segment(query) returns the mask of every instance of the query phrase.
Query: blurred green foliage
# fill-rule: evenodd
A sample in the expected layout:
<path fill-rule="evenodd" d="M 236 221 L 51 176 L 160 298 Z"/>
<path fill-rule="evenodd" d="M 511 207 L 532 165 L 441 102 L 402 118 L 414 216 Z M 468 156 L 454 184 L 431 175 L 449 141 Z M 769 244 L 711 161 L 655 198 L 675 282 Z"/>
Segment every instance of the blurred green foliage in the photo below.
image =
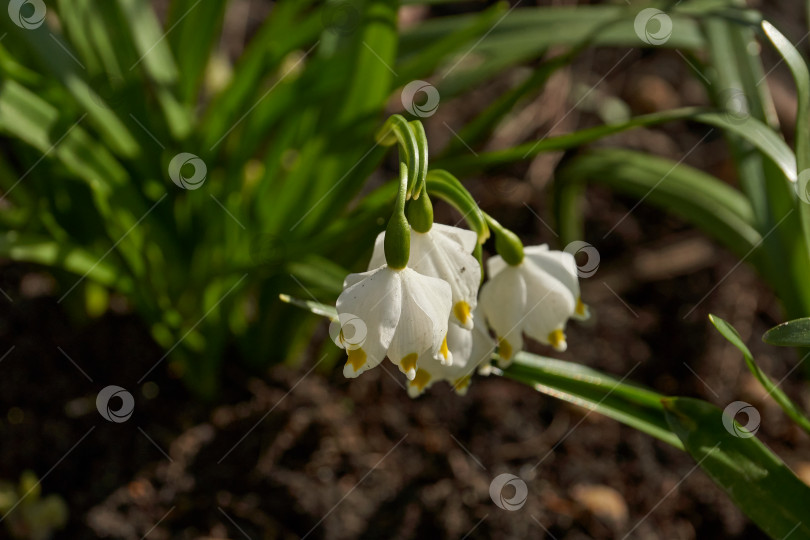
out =
<path fill-rule="evenodd" d="M 24 540 L 46 540 L 52 537 L 55 531 L 63 528 L 67 522 L 68 516 L 68 508 L 66 502 L 58 495 L 41 496 L 41 488 L 40 481 L 32 471 L 25 470 L 21 475 L 19 482 L 16 486 L 12 482 L 0 481 L 0 514 L 2 514 L 6 529 L 13 538 Z"/>
<path fill-rule="evenodd" d="M 665 40 L 652 41 L 638 29 L 639 6 L 511 7 L 501 2 L 475 12 L 431 18 L 404 30 L 397 25 L 399 2 L 394 0 L 276 1 L 234 62 L 225 57 L 219 45 L 227 6 L 226 0 L 172 0 L 160 18 L 147 0 L 61 0 L 47 3 L 47 16 L 41 24 L 26 24 L 37 14 L 23 11 L 20 19 L 0 17 L 6 37 L 0 43 L 0 191 L 0 256 L 50 266 L 60 283 L 60 302 L 93 315 L 104 311 L 111 290 L 124 295 L 146 322 L 171 363 L 200 395 L 212 395 L 229 346 L 253 369 L 296 358 L 308 344 L 316 320 L 277 301 L 280 291 L 325 300 L 335 298 L 348 271 L 361 268 L 374 238 L 386 221 L 395 189 L 382 167 L 384 150 L 373 141 L 388 106 L 399 108 L 401 88 L 412 80 L 433 79 L 443 102 L 462 98 L 479 85 L 522 65 L 532 69 L 467 122 L 436 163 L 457 175 L 471 175 L 518 162 L 542 152 L 574 149 L 621 130 L 679 120 L 701 122 L 723 132 L 737 165 L 739 189 L 678 162 L 620 149 L 583 150 L 562 163 L 552 195 L 564 241 L 583 237 L 579 195 L 585 182 L 601 182 L 682 216 L 755 265 L 781 298 L 789 315 L 810 313 L 810 259 L 801 223 L 806 213 L 792 185 L 810 152 L 792 152 L 778 131 L 759 56 L 748 53 L 757 41 L 766 43 L 758 14 L 731 0 L 698 0 L 645 4 L 664 10 L 672 28 Z M 718 108 L 668 111 L 524 144 L 508 150 L 471 154 L 465 145 L 481 149 L 495 129 L 513 110 L 542 90 L 549 76 L 592 47 L 668 47 L 690 55 Z M 807 83 L 801 55 L 776 38 L 801 87 Z M 729 116 L 724 91 L 737 88 L 746 98 L 745 115 Z M 796 135 L 796 145 L 808 145 L 807 137 Z"/>

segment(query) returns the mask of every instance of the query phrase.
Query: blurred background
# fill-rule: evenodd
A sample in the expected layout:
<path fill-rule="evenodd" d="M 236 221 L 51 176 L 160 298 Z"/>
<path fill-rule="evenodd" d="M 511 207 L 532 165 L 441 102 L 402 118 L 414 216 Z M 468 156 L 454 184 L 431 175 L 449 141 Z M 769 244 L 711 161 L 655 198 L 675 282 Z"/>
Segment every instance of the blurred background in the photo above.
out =
<path fill-rule="evenodd" d="M 358 25 L 353 8 L 307 18 L 299 26 L 292 15 L 269 28 L 263 23 L 281 8 L 270 0 L 229 0 L 185 11 L 166 1 L 119 3 L 124 33 L 138 22 L 139 6 L 152 7 L 181 72 L 196 69 L 199 94 L 181 81 L 177 93 L 203 125 L 222 127 L 224 151 L 216 135 L 172 132 L 171 123 L 150 119 L 161 102 L 160 85 L 148 87 L 143 117 L 125 108 L 141 95 L 126 69 L 94 80 L 92 55 L 76 57 L 79 73 L 119 114 L 144 150 L 121 159 L 130 175 L 145 178 L 143 208 L 131 210 L 135 219 L 173 187 L 164 172 L 174 154 L 184 150 L 202 156 L 212 190 L 172 194 L 132 249 L 151 268 L 155 290 L 167 290 L 165 303 L 136 300 L 143 291 L 122 278 L 74 283 L 93 263 L 67 268 L 27 261 L 4 248 L 0 262 L 0 502 L 10 508 L 22 476 L 42 480 L 30 498 L 51 503 L 26 507 L 30 521 L 18 520 L 1 537 L 38 538 L 29 524 L 59 521 L 52 538 L 765 538 L 693 462 L 661 441 L 509 380 L 475 377 L 466 397 L 438 384 L 416 401 L 407 396 L 400 373 L 386 364 L 350 382 L 341 373 L 342 353 L 330 344 L 327 321 L 278 303 L 278 293 L 333 302 L 344 272 L 364 270 L 373 239 L 389 209 L 394 156 L 374 150 L 375 163 L 349 168 L 373 143 L 370 134 L 385 118 L 373 112 L 337 142 L 342 124 L 323 124 L 325 116 L 341 117 L 342 105 L 321 114 L 283 100 L 312 89 L 302 100 L 342 102 L 376 81 L 351 79 L 324 52 L 313 75 L 300 64 L 316 42 L 320 52 Z M 583 195 L 584 239 L 597 249 L 593 275 L 582 280 L 583 298 L 591 306 L 592 320 L 568 326 L 568 351 L 562 355 L 535 343 L 528 350 L 587 365 L 655 389 L 658 393 L 694 396 L 722 406 L 737 399 L 753 403 L 763 416 L 759 437 L 810 483 L 809 437 L 785 418 L 745 368 L 738 352 L 710 327 L 710 312 L 733 323 L 767 372 L 778 381 L 792 372 L 796 351 L 761 344 L 759 335 L 785 318 L 781 304 L 752 268 L 689 224 L 637 199 L 590 185 Z M 648 113 L 711 102 L 696 67 L 704 57 L 677 48 L 588 47 L 557 69 L 528 98 L 519 100 L 475 149 L 461 147 L 456 133 L 536 68 L 564 51 L 545 46 L 537 58 L 500 67 L 496 75 L 454 78 L 442 91 L 440 108 L 424 119 L 432 154 L 457 146 L 456 156 L 508 147 Z M 550 202 L 555 170 L 579 150 L 547 152 L 490 172 L 460 177 L 483 209 L 519 234 L 526 244 L 564 247 Z M 39 231 L 60 240 L 81 237 L 95 261 L 121 234 L 91 240 L 105 226 L 86 211 L 97 193 L 61 193 L 59 150 L 20 179 L 19 173 L 48 153 L 25 148 L 3 127 L 2 166 L 15 174 L 34 214 L 47 206 L 53 219 L 42 218 Z M 683 162 L 735 185 L 736 172 L 722 133 L 686 121 L 618 133 L 591 145 L 624 147 Z M 303 188 L 326 191 L 346 173 L 357 177 L 335 214 L 353 216 L 311 251 L 294 253 L 302 239 L 330 223 L 332 198 L 309 217 L 311 204 L 285 191 L 281 183 L 246 192 L 244 185 L 263 185 L 265 176 L 294 174 L 290 162 L 311 161 L 325 172 Z M 2 95 L 19 76 L 57 110 L 63 102 L 36 62 L 13 53 L 31 47 L 4 21 Z M 776 55 L 762 50 L 776 115 L 789 138 L 795 126 L 796 90 Z M 241 79 L 242 86 L 230 87 L 236 67 L 252 62 L 250 44 L 257 38 L 278 49 L 273 73 L 302 73 L 295 86 L 272 86 L 283 79 Z M 398 8 L 399 29 L 417 29 L 430 20 L 492 10 L 495 2 L 405 5 Z M 796 2 L 748 2 L 806 52 L 804 15 Z M 529 485 L 527 503 L 518 512 L 499 509 L 489 495 L 490 482 L 501 473 L 516 474 Z M 102 387 L 117 385 L 133 396 L 134 410 L 128 418 L 105 422 L 95 402 Z M 64 19 L 86 17 L 94 2 L 45 2 Z M 265 107 L 236 106 L 216 90 L 268 94 Z M 781 383 L 798 403 L 809 405 L 797 373 Z M 398 91 L 376 98 L 387 114 L 404 111 Z M 83 22 L 48 20 L 78 43 Z M 319 124 L 332 135 L 310 154 L 297 139 L 318 137 Z M 577 1 L 511 2 L 511 8 L 576 6 Z M 192 251 L 191 242 L 239 246 L 239 251 Z M 439 201 L 436 222 L 457 223 L 459 215 Z M 243 301 L 237 317 L 220 311 L 223 296 Z M 211 290 L 212 276 L 232 261 L 237 269 Z M 159 227 L 179 223 L 175 243 L 163 243 Z M 398 60 L 393 81 L 420 70 Z M 194 237 L 209 221 L 223 224 L 215 235 Z M 325 144 L 347 161 L 319 161 Z M 295 226 L 307 218 L 300 233 L 285 235 L 277 222 Z M 20 206 L 1 200 L 0 210 L 15 219 Z M 215 35 L 207 44 L 193 40 L 195 29 Z M 241 192 L 235 200 L 228 183 L 236 175 Z M 241 117 L 246 119 L 233 134 L 224 127 Z M 149 319 L 149 311 L 171 312 L 173 317 Z M 60 121 L 54 133 L 65 133 L 73 122 Z M 0 117 L 16 106 L 0 100 Z M 105 130 L 87 127 L 105 142 Z M 70 59 L 55 59 L 57 73 Z"/>

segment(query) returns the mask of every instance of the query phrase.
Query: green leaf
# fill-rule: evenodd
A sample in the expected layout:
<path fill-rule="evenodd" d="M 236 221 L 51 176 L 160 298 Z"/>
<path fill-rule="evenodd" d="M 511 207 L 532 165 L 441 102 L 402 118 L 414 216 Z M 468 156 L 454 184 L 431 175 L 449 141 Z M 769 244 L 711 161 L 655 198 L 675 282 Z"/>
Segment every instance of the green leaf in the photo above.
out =
<path fill-rule="evenodd" d="M 752 521 L 771 537 L 777 539 L 789 538 L 793 540 L 810 539 L 810 522 L 807 518 L 810 505 L 810 487 L 800 481 L 783 462 L 756 438 L 733 435 L 724 428 L 724 412 L 709 403 L 690 398 L 668 398 L 663 400 L 666 417 L 673 431 L 680 439 L 686 449 L 712 479 Z"/>
<path fill-rule="evenodd" d="M 216 95 L 205 112 L 200 129 L 204 137 L 202 144 L 204 148 L 216 149 L 222 140 L 256 108 L 267 102 L 273 103 L 279 100 L 279 92 L 285 87 L 277 80 L 263 81 L 267 77 L 282 77 L 284 73 L 276 74 L 276 70 L 288 54 L 302 47 L 309 49 L 323 28 L 323 23 L 319 13 L 302 19 L 298 15 L 312 4 L 312 0 L 296 0 L 277 3 L 249 43 L 235 65 L 233 74 L 227 86 Z M 282 110 L 289 110 L 291 100 L 282 100 Z M 285 28 L 295 27 L 296 32 L 286 32 Z M 273 99 L 265 99 L 271 94 Z"/>
<path fill-rule="evenodd" d="M 543 393 L 600 413 L 653 436 L 678 448 L 683 448 L 678 439 L 671 431 L 667 423 L 661 401 L 665 396 L 601 373 L 580 364 L 548 358 L 520 351 L 516 356 L 514 362 L 501 375 L 526 384 Z"/>
<path fill-rule="evenodd" d="M 337 312 L 334 306 L 320 303 L 310 300 L 304 300 L 292 297 L 285 294 L 280 294 L 279 299 L 283 302 L 296 306 L 309 311 L 316 315 L 326 317 L 332 320 L 337 320 L 338 318 Z"/>
<path fill-rule="evenodd" d="M 34 147 L 45 156 L 51 154 L 58 159 L 70 170 L 97 190 L 109 192 L 115 187 L 123 187 L 128 177 L 126 172 L 105 147 L 93 140 L 80 125 L 83 117 L 71 125 L 61 121 L 58 110 L 31 91 L 11 80 L 0 81 L 0 131 L 13 135 Z"/>
<path fill-rule="evenodd" d="M 724 134 L 735 163 L 740 186 L 750 201 L 754 214 L 756 227 L 763 237 L 758 267 L 763 275 L 770 275 L 769 282 L 783 303 L 790 318 L 806 315 L 810 309 L 810 281 L 805 279 L 810 272 L 810 259 L 806 239 L 802 234 L 802 212 L 796 212 L 795 184 L 791 180 L 797 177 L 795 172 L 786 172 L 783 164 L 777 171 L 765 150 L 743 134 L 725 130 Z M 733 116 L 748 115 L 778 130 L 774 104 L 766 84 L 762 84 L 766 77 L 760 56 L 749 52 L 758 48 L 754 30 L 760 21 L 753 20 L 754 24 L 742 24 L 732 19 L 715 18 L 705 22 L 709 56 L 713 69 L 706 72 L 709 82 L 707 88 L 718 106 L 731 111 Z M 757 147 L 761 152 L 751 151 Z M 799 151 L 797 157 L 803 157 Z"/>
<path fill-rule="evenodd" d="M 190 111 L 181 104 L 174 93 L 174 86 L 178 83 L 179 73 L 166 38 L 167 32 L 161 26 L 149 2 L 142 0 L 117 0 L 119 7 L 129 23 L 128 27 L 130 36 L 139 55 L 138 61 L 125 68 L 130 71 L 137 67 L 142 68 L 156 86 L 157 99 L 166 119 L 166 123 L 175 138 L 181 139 L 187 136 L 191 130 L 192 125 Z"/>
<path fill-rule="evenodd" d="M 768 330 L 763 336 L 763 341 L 768 344 L 777 346 L 794 347 L 810 347 L 810 318 L 806 317 L 785 322 Z"/>
<path fill-rule="evenodd" d="M 123 276 L 122 272 L 109 261 L 88 252 L 82 248 L 69 245 L 64 242 L 58 242 L 49 238 L 35 235 L 15 232 L 0 233 L 0 257 L 8 258 L 15 261 L 22 261 L 60 268 L 76 274 L 85 276 L 101 284 L 114 287 L 123 292 L 131 292 L 131 282 Z"/>
<path fill-rule="evenodd" d="M 639 116 L 622 123 L 603 125 L 578 131 L 572 133 L 525 143 L 509 149 L 483 153 L 478 156 L 464 155 L 458 158 L 441 160 L 437 166 L 468 173 L 528 159 L 544 152 L 563 150 L 583 145 L 620 132 L 635 128 L 652 126 L 677 120 L 692 120 L 733 132 L 756 147 L 775 162 L 788 178 L 795 178 L 796 158 L 791 150 L 776 132 L 760 121 L 753 117 L 731 120 L 727 114 L 690 107 Z"/>
<path fill-rule="evenodd" d="M 720 180 L 689 166 L 665 159 L 630 150 L 605 149 L 586 152 L 569 161 L 557 174 L 557 181 L 570 182 L 586 181 L 600 183 L 676 214 L 722 242 L 740 256 L 745 256 L 761 243 L 761 237 L 752 224 L 753 219 L 750 204 L 740 193 Z M 753 252 L 754 262 L 759 260 Z"/>
<path fill-rule="evenodd" d="M 669 2 L 654 2 L 640 6 L 609 5 L 589 6 L 540 7 L 516 6 L 480 37 L 471 39 L 446 56 L 435 58 L 434 63 L 442 62 L 447 65 L 438 84 L 443 99 L 459 94 L 514 65 L 534 60 L 550 48 L 584 45 L 618 47 L 669 47 L 682 50 L 698 50 L 704 48 L 705 40 L 700 27 L 703 20 L 713 18 L 730 18 L 750 22 L 758 19 L 755 12 L 730 7 L 728 1 L 694 2 L 680 4 Z M 402 33 L 400 62 L 407 62 L 460 28 L 467 27 L 479 13 L 430 18 Z M 646 7 L 655 7 L 664 10 L 672 23 L 672 32 L 663 43 L 651 44 L 638 35 L 634 23 L 639 12 Z"/>
<path fill-rule="evenodd" d="M 495 26 L 505 13 L 506 6 L 502 3 L 497 3 L 482 12 L 474 15 L 467 20 L 461 21 L 447 33 L 432 41 L 426 42 L 423 47 L 396 66 L 397 75 L 395 86 L 401 86 L 421 77 L 427 77 L 442 61 L 445 57 L 459 50 L 469 46 L 470 41 L 479 39 Z"/>
<path fill-rule="evenodd" d="M 724 113 L 701 113 L 694 116 L 694 120 L 723 129 L 727 132 L 733 133 L 749 143 L 775 162 L 779 168 L 789 180 L 796 180 L 796 156 L 779 134 L 763 122 L 752 116 L 741 119 L 733 119 Z"/>
<path fill-rule="evenodd" d="M 799 171 L 810 168 L 810 122 L 806 121 L 810 107 L 810 74 L 802 56 L 796 49 L 789 40 L 767 21 L 762 21 L 761 25 L 765 34 L 785 61 L 793 75 L 797 90 L 797 118 L 803 120 L 796 122 L 795 144 Z"/>
<path fill-rule="evenodd" d="M 15 43 L 27 44 L 45 70 L 63 86 L 86 113 L 89 121 L 107 141 L 109 148 L 121 156 L 130 157 L 137 156 L 141 151 L 139 145 L 123 122 L 110 109 L 99 105 L 100 99 L 94 88 L 89 85 L 84 78 L 85 67 L 79 64 L 69 44 L 63 42 L 62 36 L 50 32 L 46 24 L 35 29 L 25 30 L 18 28 L 9 22 L 9 34 Z"/>
<path fill-rule="evenodd" d="M 798 201 L 806 248 L 810 253 L 810 192 L 808 184 L 810 180 L 810 122 L 807 117 L 810 112 L 810 75 L 806 64 L 802 56 L 785 36 L 767 21 L 762 21 L 762 28 L 765 34 L 782 57 L 792 73 L 796 85 L 797 95 L 797 101 L 795 141 L 795 148 L 797 159 L 798 190 L 799 194 Z M 797 176 L 791 178 L 796 182 Z"/>
<path fill-rule="evenodd" d="M 810 434 L 810 421 L 802 412 L 776 384 L 772 381 L 768 375 L 764 373 L 755 361 L 752 354 L 734 327 L 724 320 L 714 315 L 709 315 L 710 320 L 717 329 L 728 341 L 742 352 L 747 366 L 752 373 L 767 391 L 770 396 L 775 400 L 790 418 Z"/>
<path fill-rule="evenodd" d="M 179 73 L 178 81 L 179 93 L 183 101 L 193 104 L 202 86 L 203 76 L 208 63 L 212 48 L 219 38 L 225 12 L 226 0 L 172 0 L 166 25 L 173 30 L 168 35 L 168 40 L 177 62 Z"/>

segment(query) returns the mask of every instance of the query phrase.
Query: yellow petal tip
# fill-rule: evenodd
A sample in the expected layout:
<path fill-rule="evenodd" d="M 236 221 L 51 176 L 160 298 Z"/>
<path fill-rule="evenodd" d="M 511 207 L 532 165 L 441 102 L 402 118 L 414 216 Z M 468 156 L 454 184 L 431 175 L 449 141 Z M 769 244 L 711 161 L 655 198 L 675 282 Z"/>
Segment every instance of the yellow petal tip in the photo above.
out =
<path fill-rule="evenodd" d="M 366 363 L 367 357 L 365 351 L 361 348 L 356 349 L 348 351 L 348 357 L 346 365 L 351 366 L 355 373 Z"/>
<path fill-rule="evenodd" d="M 439 351 L 442 358 L 443 359 L 441 363 L 444 365 L 450 364 L 450 354 L 449 349 L 447 344 L 447 340 L 446 335 L 443 340 Z"/>
<path fill-rule="evenodd" d="M 548 340 L 550 345 L 560 352 L 565 351 L 567 347 L 566 337 L 562 329 L 557 329 L 548 334 Z"/>
<path fill-rule="evenodd" d="M 589 313 L 588 306 L 582 302 L 581 298 L 577 298 L 575 310 L 575 313 L 579 318 L 586 319 L 589 317 Z"/>
<path fill-rule="evenodd" d="M 422 393 L 427 386 L 431 379 L 430 375 L 427 371 L 422 369 L 418 369 L 413 380 L 410 380 L 409 387 L 414 389 L 418 391 L 418 393 Z"/>
<path fill-rule="evenodd" d="M 468 303 L 464 301 L 460 301 L 455 303 L 453 307 L 453 313 L 456 318 L 462 325 L 466 325 L 467 322 L 470 318 L 470 307 Z"/>
<path fill-rule="evenodd" d="M 511 360 L 513 354 L 513 350 L 511 344 L 507 340 L 503 338 L 498 338 L 498 344 L 499 354 L 503 360 Z"/>

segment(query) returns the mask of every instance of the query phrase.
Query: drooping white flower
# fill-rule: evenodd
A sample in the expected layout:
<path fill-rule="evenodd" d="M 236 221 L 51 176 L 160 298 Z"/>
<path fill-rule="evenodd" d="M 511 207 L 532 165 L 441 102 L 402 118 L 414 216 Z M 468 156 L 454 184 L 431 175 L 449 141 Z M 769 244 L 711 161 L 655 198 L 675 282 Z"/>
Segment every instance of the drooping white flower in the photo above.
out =
<path fill-rule="evenodd" d="M 450 286 L 442 280 L 420 274 L 411 268 L 392 269 L 384 265 L 368 272 L 349 275 L 344 282 L 344 289 L 336 303 L 341 330 L 334 342 L 348 351 L 348 359 L 344 367 L 344 377 L 353 378 L 378 365 L 387 356 L 412 381 L 416 376 L 418 359 L 425 354 L 435 361 L 449 364 L 453 360 L 447 344 L 448 319 L 451 308 Z"/>
<path fill-rule="evenodd" d="M 413 398 L 417 397 L 423 393 L 437 381 L 447 381 L 458 395 L 464 395 L 468 389 L 472 376 L 478 367 L 489 360 L 495 349 L 495 342 L 488 333 L 486 324 L 478 309 L 473 313 L 474 327 L 471 331 L 456 325 L 449 325 L 447 341 L 449 349 L 453 357 L 452 365 L 444 365 L 427 356 L 419 360 L 419 365 L 415 378 L 408 382 L 408 393 Z"/>
<path fill-rule="evenodd" d="M 408 266 L 421 274 L 442 279 L 450 285 L 452 296 L 452 321 L 468 329 L 473 328 L 473 320 L 471 315 L 477 304 L 477 296 L 481 278 L 481 269 L 472 252 L 477 242 L 477 234 L 472 231 L 446 225 L 434 223 L 428 232 L 422 233 L 411 230 L 410 243 L 410 258 Z M 369 268 L 376 268 L 385 264 L 384 247 L 384 232 L 377 237 Z"/>
<path fill-rule="evenodd" d="M 509 265 L 499 256 L 490 257 L 487 264 L 490 280 L 482 286 L 480 303 L 483 314 L 498 338 L 499 352 L 504 365 L 508 365 L 514 356 L 523 346 L 523 333 L 560 351 L 564 351 L 567 347 L 564 331 L 567 320 L 575 315 L 581 318 L 587 317 L 587 309 L 580 299 L 576 262 L 571 254 L 558 251 L 549 251 L 547 245 L 524 247 L 524 259 L 519 265 Z"/>

